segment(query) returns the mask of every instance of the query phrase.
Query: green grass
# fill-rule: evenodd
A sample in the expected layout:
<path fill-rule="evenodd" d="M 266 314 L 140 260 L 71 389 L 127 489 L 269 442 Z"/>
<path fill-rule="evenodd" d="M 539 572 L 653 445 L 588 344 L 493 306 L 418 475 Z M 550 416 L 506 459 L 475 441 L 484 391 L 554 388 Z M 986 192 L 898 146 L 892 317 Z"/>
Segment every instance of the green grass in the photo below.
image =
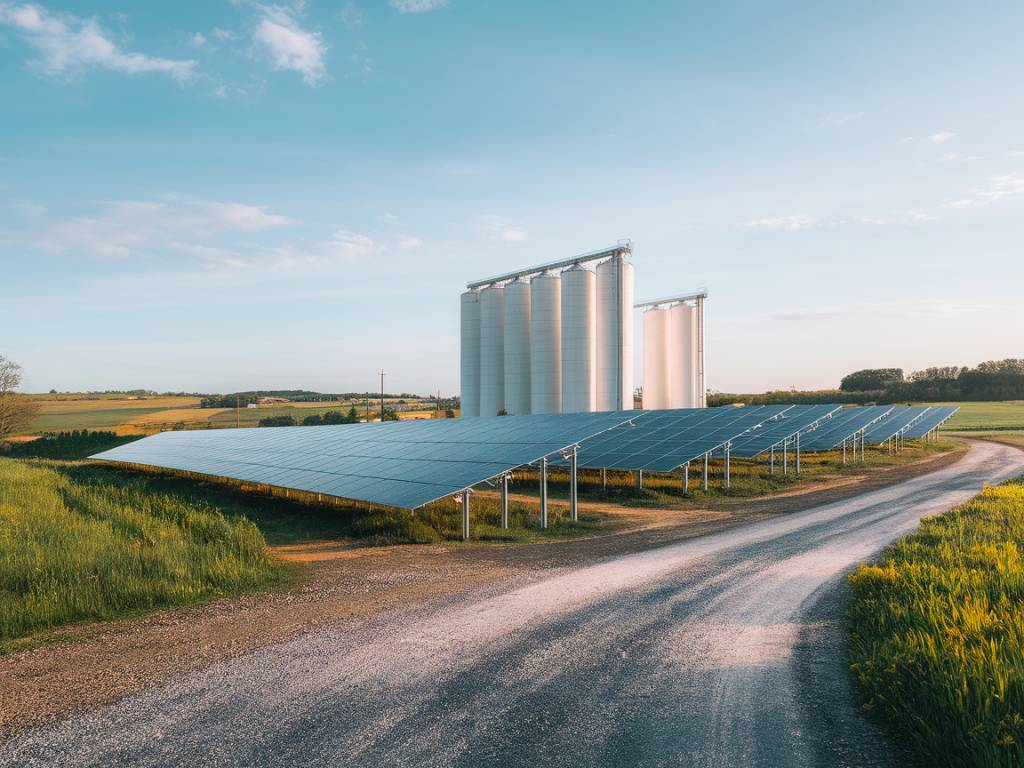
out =
<path fill-rule="evenodd" d="M 852 665 L 868 710 L 873 710 L 897 736 L 908 741 L 925 764 L 936 766 L 1024 766 L 1024 559 L 1024 477 L 992 489 L 943 515 L 924 519 L 919 530 L 886 550 L 878 564 L 864 565 L 850 578 L 854 596 L 849 612 Z"/>
<path fill-rule="evenodd" d="M 280 406 L 248 409 L 244 408 L 238 410 L 238 421 L 240 426 L 247 427 L 256 426 L 261 419 L 271 417 L 292 415 L 295 419 L 297 424 L 301 424 L 303 418 L 316 414 L 322 415 L 329 411 L 340 411 L 344 414 L 348 412 L 349 406 L 334 405 L 327 407 L 301 407 L 284 405 Z M 233 427 L 236 422 L 236 410 L 231 410 L 214 414 L 207 422 L 214 427 Z M 357 408 L 360 418 L 363 414 L 363 410 Z"/>
<path fill-rule="evenodd" d="M 49 412 L 40 414 L 32 421 L 29 431 L 33 433 L 109 428 L 117 426 L 139 416 L 166 410 L 166 407 L 139 407 L 135 408 L 111 408 L 79 409 L 66 412 Z"/>
<path fill-rule="evenodd" d="M 280 568 L 270 560 L 261 531 L 247 519 L 226 516 L 210 504 L 152 491 L 138 482 L 110 482 L 96 472 L 73 467 L 66 471 L 56 464 L 0 459 L 0 652 L 18 638 L 75 621 L 112 619 L 172 606 L 178 606 L 267 585 L 280 575 Z"/>
<path fill-rule="evenodd" d="M 1024 401 L 1006 401 L 1002 402 L 971 402 L 947 403 L 951 405 L 957 405 L 961 408 L 942 428 L 947 431 L 984 431 L 1007 430 L 1024 430 Z"/>

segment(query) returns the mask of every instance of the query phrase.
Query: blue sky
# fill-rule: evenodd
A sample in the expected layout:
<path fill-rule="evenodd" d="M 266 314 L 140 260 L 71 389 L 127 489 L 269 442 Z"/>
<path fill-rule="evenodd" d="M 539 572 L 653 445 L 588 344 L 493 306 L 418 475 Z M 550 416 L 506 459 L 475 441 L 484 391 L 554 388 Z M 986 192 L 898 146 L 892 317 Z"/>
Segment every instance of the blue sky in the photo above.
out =
<path fill-rule="evenodd" d="M 388 389 L 456 391 L 458 384 L 458 295 L 465 280 L 634 239 L 638 299 L 709 287 L 709 386 L 726 391 L 834 386 L 842 374 L 862 367 L 961 364 L 1024 355 L 1021 289 L 1024 284 L 1024 7 L 1019 3 L 558 3 L 451 0 L 312 0 L 274 5 L 236 0 L 167 4 L 90 0 L 33 4 L 0 0 L 0 353 L 22 362 L 30 390 L 146 387 L 205 391 L 297 387 L 329 391 L 374 388 L 378 369 L 388 370 Z"/>

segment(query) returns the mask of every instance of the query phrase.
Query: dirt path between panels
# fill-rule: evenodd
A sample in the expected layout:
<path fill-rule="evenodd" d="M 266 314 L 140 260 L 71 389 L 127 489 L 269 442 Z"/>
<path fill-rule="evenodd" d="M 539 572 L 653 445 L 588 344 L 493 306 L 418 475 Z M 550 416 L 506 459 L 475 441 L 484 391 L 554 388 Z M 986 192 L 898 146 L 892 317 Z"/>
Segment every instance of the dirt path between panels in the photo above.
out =
<path fill-rule="evenodd" d="M 304 577 L 289 589 L 218 601 L 204 606 L 163 612 L 146 618 L 73 627 L 55 635 L 58 642 L 0 657 L 0 743 L 27 728 L 52 722 L 268 645 L 333 625 L 362 623 L 391 610 L 440 608 L 471 593 L 480 594 L 539 579 L 553 571 L 652 548 L 851 497 L 946 467 L 963 458 L 962 450 L 905 465 L 761 499 L 718 501 L 712 509 L 649 509 L 593 504 L 606 513 L 622 515 L 627 527 L 616 532 L 541 543 L 444 545 L 354 548 L 332 541 L 280 548 L 278 555 L 298 563 Z"/>

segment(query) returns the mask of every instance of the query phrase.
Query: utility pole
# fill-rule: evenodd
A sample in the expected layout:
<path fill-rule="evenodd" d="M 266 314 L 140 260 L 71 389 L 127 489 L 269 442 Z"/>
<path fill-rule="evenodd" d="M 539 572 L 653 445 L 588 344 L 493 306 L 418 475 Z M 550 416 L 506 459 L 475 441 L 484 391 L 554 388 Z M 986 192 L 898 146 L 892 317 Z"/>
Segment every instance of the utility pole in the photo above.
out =
<path fill-rule="evenodd" d="M 384 382 L 385 372 L 382 368 L 380 372 L 381 386 L 381 401 L 381 412 L 380 419 L 382 423 L 384 420 Z"/>
<path fill-rule="evenodd" d="M 366 414 L 365 419 L 368 424 L 370 420 L 370 399 L 368 391 L 366 394 Z"/>

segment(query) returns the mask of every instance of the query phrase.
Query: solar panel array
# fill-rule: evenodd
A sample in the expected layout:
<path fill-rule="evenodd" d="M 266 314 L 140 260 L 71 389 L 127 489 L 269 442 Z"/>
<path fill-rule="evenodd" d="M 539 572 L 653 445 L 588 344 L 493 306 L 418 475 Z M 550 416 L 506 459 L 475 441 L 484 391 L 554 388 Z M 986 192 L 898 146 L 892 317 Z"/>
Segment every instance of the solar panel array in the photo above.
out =
<path fill-rule="evenodd" d="M 413 509 L 562 450 L 630 418 L 634 412 L 607 412 L 326 426 L 181 431 L 161 433 L 96 455 L 92 458 L 185 471 L 399 507 Z"/>
<path fill-rule="evenodd" d="M 633 421 L 581 442 L 577 465 L 581 468 L 599 468 L 669 472 L 718 449 L 743 433 L 793 408 L 790 404 L 765 406 L 639 411 Z"/>
<path fill-rule="evenodd" d="M 822 421 L 842 410 L 842 406 L 837 404 L 826 405 L 798 405 L 784 412 L 773 419 L 765 422 L 733 440 L 730 446 L 730 454 L 735 457 L 744 458 L 753 458 L 769 451 L 774 447 L 781 447 L 785 442 L 794 440 L 797 434 L 801 435 Z"/>
<path fill-rule="evenodd" d="M 817 429 L 801 436 L 801 449 L 805 451 L 824 451 L 833 449 L 845 441 L 852 441 L 853 436 L 877 421 L 884 418 L 893 410 L 893 405 L 846 408 L 839 412 Z"/>
<path fill-rule="evenodd" d="M 894 406 L 892 411 L 866 431 L 863 437 L 865 444 L 880 444 L 901 433 L 914 424 L 931 409 L 926 406 Z"/>
<path fill-rule="evenodd" d="M 923 437 L 946 422 L 959 410 L 959 406 L 932 406 L 927 413 L 922 416 L 922 418 L 915 422 L 904 432 L 904 436 L 908 438 L 919 438 Z"/>

